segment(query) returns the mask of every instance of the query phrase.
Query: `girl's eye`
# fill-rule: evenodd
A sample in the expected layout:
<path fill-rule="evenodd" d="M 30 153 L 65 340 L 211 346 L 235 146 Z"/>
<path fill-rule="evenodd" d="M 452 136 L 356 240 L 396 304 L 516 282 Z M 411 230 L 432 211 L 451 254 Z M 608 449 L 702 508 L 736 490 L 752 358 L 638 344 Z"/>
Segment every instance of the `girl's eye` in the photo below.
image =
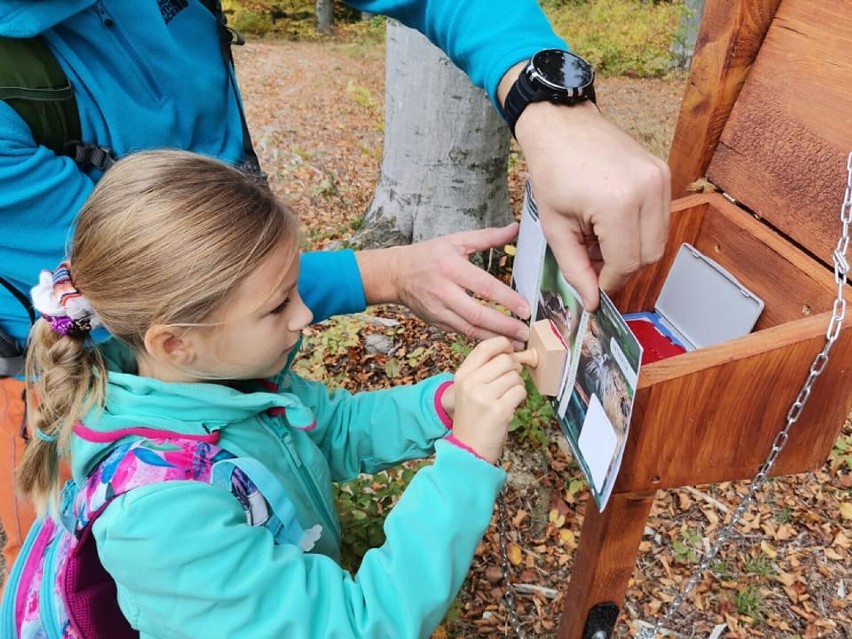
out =
<path fill-rule="evenodd" d="M 289 297 L 280 304 L 270 311 L 270 314 L 276 315 L 282 313 L 289 303 Z"/>

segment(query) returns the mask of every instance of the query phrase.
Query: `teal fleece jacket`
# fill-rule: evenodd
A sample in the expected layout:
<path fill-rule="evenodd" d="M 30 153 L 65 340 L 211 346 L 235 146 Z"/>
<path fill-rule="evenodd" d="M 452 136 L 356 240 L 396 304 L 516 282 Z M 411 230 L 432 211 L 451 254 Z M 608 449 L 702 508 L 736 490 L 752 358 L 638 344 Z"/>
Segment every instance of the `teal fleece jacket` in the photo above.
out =
<path fill-rule="evenodd" d="M 436 389 L 450 376 L 435 376 L 416 385 L 354 395 L 341 391 L 330 393 L 320 384 L 307 381 L 287 370 L 271 381 L 281 390 L 273 393 L 268 382 L 253 392 L 215 384 L 174 384 L 134 375 L 135 361 L 127 349 L 111 339 L 102 346 L 110 367 L 105 408 L 84 418 L 84 426 L 103 433 L 143 426 L 189 434 L 219 433 L 219 445 L 235 455 L 259 460 L 281 483 L 295 508 L 301 528 L 322 527 L 320 538 L 310 553 L 288 544 L 275 545 L 268 529 L 249 526 L 238 499 L 219 486 L 177 481 L 136 488 L 112 502 L 93 527 L 100 558 L 117 583 L 120 607 L 143 639 L 214 638 L 427 638 L 440 622 L 465 578 L 476 548 L 490 520 L 496 497 L 505 480 L 505 472 L 441 438 L 448 432 L 435 410 Z M 349 574 L 337 564 L 340 534 L 331 496 L 331 481 L 343 481 L 435 452 L 434 464 L 419 471 L 385 521 L 386 543 L 367 552 L 356 575 Z M 80 482 L 116 443 L 93 443 L 74 436 L 71 447 L 74 479 Z M 314 427 L 304 419 L 305 407 L 316 418 Z"/>
<path fill-rule="evenodd" d="M 83 141 L 109 147 L 120 157 L 136 151 L 157 148 L 178 148 L 217 157 L 227 162 L 240 162 L 244 151 L 239 96 L 228 79 L 222 59 L 214 16 L 195 0 L 0 0 L 0 36 L 22 38 L 41 34 L 71 81 L 79 110 Z M 57 266 L 65 257 L 65 248 L 75 217 L 102 174 L 96 170 L 82 171 L 70 160 L 36 144 L 27 125 L 9 105 L 0 100 L 0 274 L 24 293 L 37 283 L 39 271 Z M 424 33 L 494 99 L 500 78 L 511 65 L 530 56 L 539 49 L 565 45 L 553 32 L 536 0 L 362 0 L 350 3 L 358 9 L 389 15 Z M 364 309 L 365 296 L 353 252 L 349 251 L 304 255 L 299 290 L 317 321 L 331 315 Z M 22 345 L 30 326 L 24 307 L 0 286 L 0 328 Z"/>

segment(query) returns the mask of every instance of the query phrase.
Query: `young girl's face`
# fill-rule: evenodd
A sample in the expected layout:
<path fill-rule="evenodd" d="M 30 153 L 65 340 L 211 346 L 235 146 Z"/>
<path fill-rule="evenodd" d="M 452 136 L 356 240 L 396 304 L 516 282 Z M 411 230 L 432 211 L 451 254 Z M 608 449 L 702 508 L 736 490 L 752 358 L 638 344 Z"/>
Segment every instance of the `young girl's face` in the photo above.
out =
<path fill-rule="evenodd" d="M 251 379 L 273 376 L 282 370 L 302 331 L 312 321 L 312 313 L 304 304 L 298 292 L 299 256 L 292 243 L 285 241 L 252 273 L 230 294 L 212 319 L 221 324 L 205 336 L 205 346 L 198 355 L 194 368 L 220 379 Z"/>

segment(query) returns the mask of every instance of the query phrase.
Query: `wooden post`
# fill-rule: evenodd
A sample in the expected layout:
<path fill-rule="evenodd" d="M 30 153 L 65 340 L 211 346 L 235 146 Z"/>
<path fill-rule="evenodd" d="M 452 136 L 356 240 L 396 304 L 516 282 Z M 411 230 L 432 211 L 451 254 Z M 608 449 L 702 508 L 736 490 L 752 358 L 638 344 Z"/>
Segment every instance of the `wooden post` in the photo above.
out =
<path fill-rule="evenodd" d="M 614 603 L 616 617 L 623 601 L 628 582 L 633 572 L 639 545 L 657 491 L 627 494 L 613 494 L 602 514 L 589 498 L 571 578 L 565 593 L 562 617 L 558 632 L 559 639 L 583 639 L 594 636 L 595 630 L 604 630 L 608 638 L 613 627 L 608 625 L 608 618 L 598 621 L 599 628 L 591 628 L 584 634 L 589 614 L 597 604 Z"/>
<path fill-rule="evenodd" d="M 694 55 L 669 157 L 669 163 L 672 173 L 672 198 L 685 196 L 689 184 L 703 176 L 719 140 L 724 125 L 766 34 L 781 0 L 738 0 L 734 1 L 708 0 L 703 15 Z"/>

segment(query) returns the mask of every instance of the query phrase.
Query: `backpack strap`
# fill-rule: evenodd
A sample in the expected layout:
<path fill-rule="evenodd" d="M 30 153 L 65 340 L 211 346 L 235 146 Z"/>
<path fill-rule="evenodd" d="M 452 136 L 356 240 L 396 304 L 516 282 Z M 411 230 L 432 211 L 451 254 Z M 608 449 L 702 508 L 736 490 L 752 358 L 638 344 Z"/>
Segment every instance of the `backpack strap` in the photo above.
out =
<path fill-rule="evenodd" d="M 82 135 L 78 109 L 72 85 L 53 54 L 40 36 L 29 38 L 16 38 L 0 37 L 0 99 L 8 103 L 26 122 L 36 142 L 50 149 L 56 154 L 70 156 L 80 167 L 107 170 L 115 161 L 114 155 L 109 148 L 80 142 Z"/>
<path fill-rule="evenodd" d="M 239 91 L 235 78 L 235 69 L 231 46 L 241 46 L 245 44 L 245 39 L 240 33 L 227 25 L 227 18 L 222 7 L 221 0 L 200 0 L 201 4 L 216 18 L 219 33 L 220 51 L 231 85 L 234 90 L 238 104 L 241 120 L 243 140 L 243 150 L 244 156 L 241 169 L 253 175 L 263 182 L 266 183 L 266 174 L 262 171 L 258 158 L 254 149 Z"/>
<path fill-rule="evenodd" d="M 26 121 L 36 141 L 60 155 L 67 140 L 79 140 L 81 136 L 79 116 L 72 86 L 55 58 L 40 36 L 24 39 L 0 37 L 0 100 L 6 101 Z"/>
<path fill-rule="evenodd" d="M 25 358 L 24 351 L 10 335 L 0 328 L 0 378 L 20 375 L 24 373 Z M 0 285 L 4 288 L 23 306 L 29 317 L 31 325 L 35 323 L 35 312 L 31 302 L 26 295 L 4 278 L 0 277 Z"/>

